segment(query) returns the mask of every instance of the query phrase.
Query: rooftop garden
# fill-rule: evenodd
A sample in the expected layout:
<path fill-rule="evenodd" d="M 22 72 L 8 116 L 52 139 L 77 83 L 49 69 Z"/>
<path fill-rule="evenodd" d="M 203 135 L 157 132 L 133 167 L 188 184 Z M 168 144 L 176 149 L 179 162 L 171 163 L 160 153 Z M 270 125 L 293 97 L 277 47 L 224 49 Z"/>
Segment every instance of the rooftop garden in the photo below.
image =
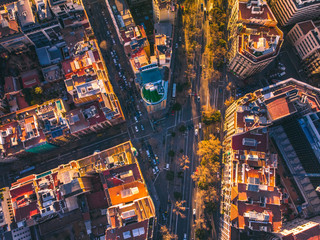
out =
<path fill-rule="evenodd" d="M 161 101 L 161 99 L 163 95 L 160 95 L 156 89 L 151 91 L 150 89 L 143 88 L 142 93 L 143 93 L 143 97 L 148 101 L 152 103 L 158 102 L 160 99 Z"/>

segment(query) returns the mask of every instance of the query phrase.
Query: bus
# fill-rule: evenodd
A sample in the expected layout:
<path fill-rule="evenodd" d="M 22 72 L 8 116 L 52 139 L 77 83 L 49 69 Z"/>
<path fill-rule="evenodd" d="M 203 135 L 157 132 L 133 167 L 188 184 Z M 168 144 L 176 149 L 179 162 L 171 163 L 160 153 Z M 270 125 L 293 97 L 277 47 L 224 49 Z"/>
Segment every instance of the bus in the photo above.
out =
<path fill-rule="evenodd" d="M 172 97 L 174 99 L 176 96 L 176 83 L 173 83 Z"/>
<path fill-rule="evenodd" d="M 30 166 L 32 167 L 25 168 L 24 170 L 20 171 L 20 175 L 26 173 L 35 169 L 35 166 Z"/>

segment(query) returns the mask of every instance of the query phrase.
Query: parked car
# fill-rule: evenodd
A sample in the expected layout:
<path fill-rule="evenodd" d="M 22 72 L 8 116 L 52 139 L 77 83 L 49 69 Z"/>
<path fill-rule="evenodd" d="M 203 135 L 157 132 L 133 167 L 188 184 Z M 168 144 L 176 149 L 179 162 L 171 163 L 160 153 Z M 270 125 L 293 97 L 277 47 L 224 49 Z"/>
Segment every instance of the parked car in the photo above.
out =
<path fill-rule="evenodd" d="M 139 132 L 137 125 L 136 127 L 135 125 L 135 131 L 138 132 Z"/>
<path fill-rule="evenodd" d="M 160 171 L 158 167 L 156 165 L 154 168 L 157 174 L 158 173 L 160 172 Z"/>
<path fill-rule="evenodd" d="M 141 130 L 144 131 L 144 127 L 141 123 Z"/>
<path fill-rule="evenodd" d="M 198 129 L 195 129 L 195 136 L 199 135 L 198 134 Z"/>
<path fill-rule="evenodd" d="M 150 154 L 149 150 L 146 150 L 146 153 L 149 158 L 150 158 Z"/>

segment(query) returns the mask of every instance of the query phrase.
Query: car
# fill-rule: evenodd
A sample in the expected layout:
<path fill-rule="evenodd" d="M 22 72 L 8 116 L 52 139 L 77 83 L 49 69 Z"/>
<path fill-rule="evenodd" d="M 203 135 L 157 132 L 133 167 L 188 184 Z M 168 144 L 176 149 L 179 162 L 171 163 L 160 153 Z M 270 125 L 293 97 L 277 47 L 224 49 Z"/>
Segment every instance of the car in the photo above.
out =
<path fill-rule="evenodd" d="M 149 158 L 150 158 L 150 154 L 149 150 L 146 150 L 146 153 Z"/>
<path fill-rule="evenodd" d="M 113 59 L 114 63 L 116 64 L 117 63 L 116 59 Z"/>
<path fill-rule="evenodd" d="M 183 240 L 187 240 L 187 235 L 188 234 L 184 233 L 184 237 Z"/>
<path fill-rule="evenodd" d="M 156 170 L 153 168 L 152 170 L 154 175 L 156 175 Z"/>
<path fill-rule="evenodd" d="M 285 75 L 287 73 L 284 71 L 280 73 L 279 72 L 278 76 L 281 77 Z"/>
<path fill-rule="evenodd" d="M 98 150 L 95 150 L 93 154 L 94 155 L 98 154 L 102 151 Z"/>
<path fill-rule="evenodd" d="M 115 41 L 112 37 L 112 41 L 114 45 L 115 43 Z"/>
<path fill-rule="evenodd" d="M 126 82 L 126 78 L 123 74 L 123 78 Z"/>
<path fill-rule="evenodd" d="M 195 136 L 198 136 L 198 129 L 195 129 Z"/>
<path fill-rule="evenodd" d="M 166 167 L 163 169 L 169 170 L 170 168 L 170 167 L 169 163 L 166 163 Z"/>
<path fill-rule="evenodd" d="M 178 46 L 178 43 L 176 43 L 175 47 L 177 50 Z"/>
<path fill-rule="evenodd" d="M 196 209 L 194 207 L 193 211 L 193 215 L 196 215 Z"/>
<path fill-rule="evenodd" d="M 141 130 L 144 131 L 144 127 L 141 123 Z"/>
<path fill-rule="evenodd" d="M 134 117 L 135 122 L 139 122 L 138 121 L 137 117 Z"/>
<path fill-rule="evenodd" d="M 200 122 L 199 124 L 199 128 L 200 130 L 202 126 Z"/>
<path fill-rule="evenodd" d="M 158 173 L 159 173 L 160 170 L 159 169 L 156 165 L 154 168 L 157 174 Z"/>
<path fill-rule="evenodd" d="M 141 110 L 140 112 L 139 110 L 139 115 L 142 116 Z"/>
<path fill-rule="evenodd" d="M 183 41 L 182 40 L 181 36 L 179 36 L 179 42 Z"/>
<path fill-rule="evenodd" d="M 198 96 L 197 99 L 198 102 L 200 102 L 200 96 Z"/>
<path fill-rule="evenodd" d="M 152 165 L 155 167 L 157 164 L 155 159 L 152 159 Z"/>
<path fill-rule="evenodd" d="M 135 131 L 138 132 L 139 132 L 137 125 L 136 127 L 135 125 Z"/>
<path fill-rule="evenodd" d="M 122 77 L 122 76 L 121 72 L 118 72 L 119 76 Z"/>

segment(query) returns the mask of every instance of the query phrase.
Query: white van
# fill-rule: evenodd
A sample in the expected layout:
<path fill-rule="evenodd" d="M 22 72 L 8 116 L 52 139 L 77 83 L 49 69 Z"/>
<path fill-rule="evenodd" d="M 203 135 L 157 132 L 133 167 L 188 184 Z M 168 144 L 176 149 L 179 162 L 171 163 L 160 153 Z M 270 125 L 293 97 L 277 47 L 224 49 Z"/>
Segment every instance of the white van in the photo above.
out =
<path fill-rule="evenodd" d="M 168 170 L 169 170 L 170 166 L 169 167 L 169 163 L 166 163 L 166 165 L 165 169 Z"/>

